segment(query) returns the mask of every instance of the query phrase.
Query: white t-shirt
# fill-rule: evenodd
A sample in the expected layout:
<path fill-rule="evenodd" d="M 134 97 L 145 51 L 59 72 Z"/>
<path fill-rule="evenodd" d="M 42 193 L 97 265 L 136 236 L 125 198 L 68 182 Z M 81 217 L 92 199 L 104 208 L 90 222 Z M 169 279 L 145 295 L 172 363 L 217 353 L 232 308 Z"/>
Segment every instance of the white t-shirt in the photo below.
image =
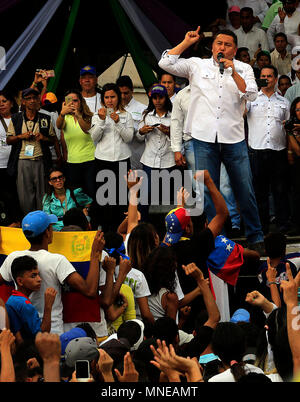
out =
<path fill-rule="evenodd" d="M 11 145 L 7 145 L 6 140 L 6 131 L 2 123 L 0 121 L 0 168 L 7 168 L 7 165 L 9 157 L 11 150 Z M 8 119 L 4 118 L 4 120 L 8 128 L 11 118 Z"/>
<path fill-rule="evenodd" d="M 235 382 L 235 380 L 232 373 L 231 374 L 231 369 L 228 369 L 223 372 L 212 377 L 207 381 L 210 382 Z M 251 373 L 264 374 L 263 370 L 251 364 L 245 364 L 245 366 L 244 367 L 247 374 L 251 372 Z"/>
<path fill-rule="evenodd" d="M 33 257 L 37 262 L 39 271 L 42 282 L 40 290 L 34 292 L 30 295 L 30 299 L 33 305 L 37 310 L 41 319 L 42 319 L 44 312 L 44 295 L 46 288 L 53 287 L 57 292 L 51 314 L 51 332 L 54 333 L 60 334 L 64 332 L 63 323 L 63 307 L 61 297 L 61 286 L 67 277 L 74 272 L 76 272 L 72 264 L 62 255 L 49 252 L 45 250 L 32 251 L 28 250 L 21 251 L 15 251 L 8 255 L 0 268 L 0 273 L 5 281 L 10 282 L 14 280 L 11 274 L 11 264 L 15 258 L 27 255 Z"/>
<path fill-rule="evenodd" d="M 87 105 L 92 113 L 96 114 L 101 107 L 101 96 L 99 93 L 95 93 L 97 94 L 91 97 L 84 97 L 85 100 Z"/>

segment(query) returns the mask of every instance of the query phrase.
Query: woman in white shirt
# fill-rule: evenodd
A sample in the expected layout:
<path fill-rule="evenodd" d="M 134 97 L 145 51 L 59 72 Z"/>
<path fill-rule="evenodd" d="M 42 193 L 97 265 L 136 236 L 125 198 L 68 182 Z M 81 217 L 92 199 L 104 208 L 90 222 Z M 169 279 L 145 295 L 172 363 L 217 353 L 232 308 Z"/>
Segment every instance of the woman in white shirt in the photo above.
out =
<path fill-rule="evenodd" d="M 2 90 L 0 93 L 0 166 L 1 190 L 1 199 L 4 203 L 6 210 L 1 212 L 1 218 L 5 214 L 5 219 L 0 221 L 3 226 L 17 221 L 19 217 L 17 215 L 18 208 L 17 201 L 16 182 L 7 173 L 7 166 L 11 150 L 11 146 L 6 144 L 6 137 L 7 129 L 11 120 L 11 116 L 19 111 L 18 105 L 12 94 L 6 90 Z"/>
<path fill-rule="evenodd" d="M 127 205 L 119 201 L 119 177 L 122 181 L 125 174 L 126 176 L 130 168 L 130 160 L 131 152 L 128 144 L 132 141 L 134 132 L 133 120 L 130 113 L 125 111 L 121 103 L 121 94 L 118 86 L 113 83 L 108 83 L 103 86 L 101 97 L 101 101 L 104 106 L 99 109 L 92 119 L 92 126 L 89 132 L 96 147 L 95 154 L 96 174 L 104 170 L 110 170 L 115 180 L 115 190 L 105 183 L 105 188 L 110 187 L 106 198 L 106 191 L 102 192 L 100 188 L 103 183 L 107 181 L 108 176 L 104 174 L 97 178 L 100 183 L 96 196 L 98 204 L 103 206 L 101 210 L 102 217 L 100 223 L 104 230 L 115 230 L 123 219 L 123 214 L 127 209 Z M 125 180 L 124 185 L 126 186 Z"/>
<path fill-rule="evenodd" d="M 157 84 L 153 86 L 151 90 L 148 108 L 144 111 L 142 120 L 139 125 L 139 130 L 136 136 L 138 140 L 145 141 L 145 149 L 141 158 L 141 162 L 144 170 L 148 177 L 148 205 L 143 205 L 140 210 L 143 221 L 147 221 L 149 206 L 151 203 L 151 192 L 155 191 L 151 186 L 151 176 L 153 171 L 158 171 L 159 174 L 162 170 L 167 170 L 170 172 L 176 167 L 174 155 L 171 147 L 170 134 L 170 128 L 172 104 L 168 96 L 167 89 L 162 85 Z M 170 202 L 172 202 L 174 190 L 170 187 Z M 161 201 L 161 185 L 160 188 L 155 190 L 159 192 L 159 198 Z"/>

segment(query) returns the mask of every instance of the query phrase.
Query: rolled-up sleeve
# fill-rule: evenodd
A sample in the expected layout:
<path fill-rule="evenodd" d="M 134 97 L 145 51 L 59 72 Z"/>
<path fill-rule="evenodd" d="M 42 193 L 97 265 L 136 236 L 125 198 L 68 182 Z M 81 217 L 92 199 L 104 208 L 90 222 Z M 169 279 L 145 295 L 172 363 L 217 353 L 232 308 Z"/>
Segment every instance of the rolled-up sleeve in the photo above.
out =
<path fill-rule="evenodd" d="M 167 51 L 164 51 L 160 60 L 158 64 L 160 68 L 174 75 L 181 77 L 188 78 L 189 76 L 189 63 L 187 59 L 181 58 L 180 59 L 180 55 L 172 55 L 168 54 L 169 50 L 165 50 Z"/>
<path fill-rule="evenodd" d="M 245 73 L 243 77 L 245 81 L 246 85 L 246 92 L 244 93 L 241 92 L 242 97 L 247 101 L 253 102 L 256 99 L 258 94 L 258 90 L 253 70 L 251 66 L 249 65 L 245 71 Z"/>

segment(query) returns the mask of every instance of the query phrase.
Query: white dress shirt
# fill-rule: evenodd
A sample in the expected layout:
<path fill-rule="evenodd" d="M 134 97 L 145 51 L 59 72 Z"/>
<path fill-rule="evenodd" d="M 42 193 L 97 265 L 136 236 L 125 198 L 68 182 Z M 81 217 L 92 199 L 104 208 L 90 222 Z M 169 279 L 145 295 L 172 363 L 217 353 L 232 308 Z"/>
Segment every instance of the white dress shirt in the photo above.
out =
<path fill-rule="evenodd" d="M 187 59 L 179 58 L 179 55 L 170 55 L 165 50 L 159 63 L 160 68 L 175 75 L 187 78 L 189 81 L 191 89 L 191 99 L 184 131 L 190 133 L 193 138 L 215 144 L 216 138 L 218 143 L 238 143 L 245 139 L 243 114 L 246 100 L 252 101 L 256 99 L 257 93 L 257 87 L 252 67 L 248 64 L 234 60 L 235 71 L 245 80 L 246 86 L 246 93 L 241 93 L 232 77 L 232 68 L 226 68 L 223 75 L 219 72 L 219 66 L 212 58 L 208 59 L 203 59 L 196 57 Z"/>
<path fill-rule="evenodd" d="M 267 35 L 264 30 L 261 29 L 254 26 L 252 28 L 249 32 L 246 33 L 242 27 L 242 25 L 240 28 L 234 31 L 234 32 L 237 36 L 238 40 L 238 46 L 241 47 L 247 47 L 249 50 L 250 58 L 252 59 L 255 53 L 258 49 L 260 44 L 262 50 L 269 51 L 269 45 Z"/>
<path fill-rule="evenodd" d="M 170 129 L 171 147 L 174 152 L 181 152 L 182 148 L 182 142 L 185 141 L 191 140 L 192 138 L 190 134 L 184 132 L 185 123 L 189 106 L 190 100 L 190 86 L 187 86 L 178 93 L 174 101 L 171 116 L 171 124 Z"/>
<path fill-rule="evenodd" d="M 274 43 L 274 39 L 273 39 L 276 33 L 282 32 L 287 34 L 288 36 L 288 40 L 290 43 L 289 37 L 292 36 L 298 36 L 298 29 L 300 22 L 300 12 L 296 10 L 292 15 L 291 17 L 286 16 L 283 23 L 280 23 L 280 19 L 279 15 L 276 15 L 267 31 L 267 35 L 270 49 L 274 49 L 275 47 Z M 288 50 L 290 50 L 290 47 L 288 47 Z"/>
<path fill-rule="evenodd" d="M 288 100 L 275 92 L 270 98 L 260 91 L 257 98 L 254 102 L 247 102 L 247 108 L 248 112 L 247 117 L 249 131 L 248 138 L 249 146 L 253 149 L 260 150 L 267 149 L 279 151 L 286 148 L 286 134 L 282 122 L 289 119 L 289 112 L 290 104 Z"/>
<path fill-rule="evenodd" d="M 100 93 L 95 93 L 97 94 L 91 97 L 84 97 L 85 100 L 87 105 L 92 113 L 96 114 L 101 107 L 102 107 L 101 102 L 101 97 Z"/>
<path fill-rule="evenodd" d="M 141 141 L 145 141 L 145 149 L 141 158 L 141 163 L 149 167 L 154 168 L 169 168 L 175 166 L 175 161 L 174 154 L 171 148 L 171 142 L 169 136 L 163 133 L 158 127 L 154 127 L 153 131 L 147 134 L 143 135 L 137 133 L 137 138 Z M 156 114 L 154 110 L 153 112 L 148 113 L 146 117 L 141 121 L 139 125 L 139 129 L 146 125 L 162 124 L 166 126 L 170 126 L 170 113 L 161 117 Z"/>
<path fill-rule="evenodd" d="M 119 161 L 127 159 L 131 156 L 131 152 L 128 143 L 132 141 L 134 131 L 133 120 L 130 113 L 126 111 L 122 113 L 118 111 L 119 117 L 119 122 L 115 123 L 108 115 L 105 120 L 100 119 L 99 115 L 95 114 L 92 118 L 92 123 L 91 128 L 89 131 L 96 147 L 95 154 L 96 159 L 110 161 Z"/>

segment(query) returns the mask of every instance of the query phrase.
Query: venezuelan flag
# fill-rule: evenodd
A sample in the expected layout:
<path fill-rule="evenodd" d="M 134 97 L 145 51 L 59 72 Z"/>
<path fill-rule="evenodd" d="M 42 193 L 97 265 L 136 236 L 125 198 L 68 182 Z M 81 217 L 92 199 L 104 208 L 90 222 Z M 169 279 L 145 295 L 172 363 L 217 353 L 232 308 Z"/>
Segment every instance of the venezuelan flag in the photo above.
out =
<path fill-rule="evenodd" d="M 49 246 L 48 251 L 52 253 L 56 253 L 64 255 L 72 264 L 78 273 L 85 279 L 89 271 L 90 257 L 91 249 L 96 232 L 94 231 L 87 231 L 83 232 L 53 232 L 53 241 Z M 100 309 L 99 298 L 89 298 L 69 287 L 64 285 L 62 298 L 63 304 L 63 316 L 64 322 L 91 322 L 100 321 Z M 0 247 L 0 267 L 7 255 L 16 250 L 26 250 L 30 248 L 30 244 L 25 237 L 21 229 L 5 227 L 0 227 L 0 234 L 1 238 Z M 0 296 L 5 302 L 14 288 L 13 283 L 7 283 L 0 286 Z"/>
<path fill-rule="evenodd" d="M 209 256 L 207 260 L 207 266 L 215 275 L 223 280 L 227 283 L 234 286 L 236 284 L 239 274 L 240 268 L 243 264 L 244 260 L 243 255 L 243 248 L 242 246 L 223 236 L 217 236 L 215 239 L 215 248 Z"/>

